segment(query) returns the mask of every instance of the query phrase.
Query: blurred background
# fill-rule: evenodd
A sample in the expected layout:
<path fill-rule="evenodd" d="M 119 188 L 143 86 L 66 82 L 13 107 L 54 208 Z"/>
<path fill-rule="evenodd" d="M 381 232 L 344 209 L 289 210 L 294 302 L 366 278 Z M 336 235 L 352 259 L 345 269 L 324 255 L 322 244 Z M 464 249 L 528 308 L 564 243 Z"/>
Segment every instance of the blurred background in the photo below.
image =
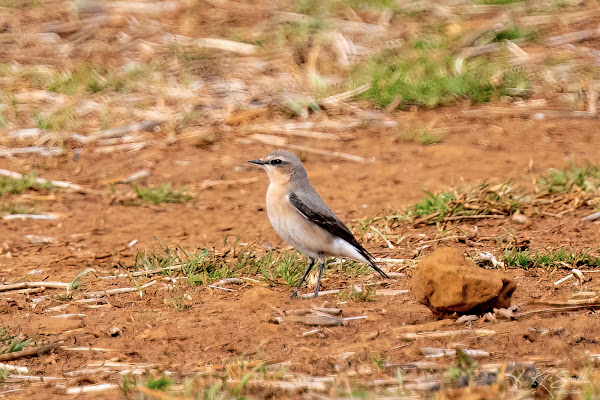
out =
<path fill-rule="evenodd" d="M 10 374 L 0 364 L 0 383 L 21 398 L 90 391 L 89 398 L 147 398 L 170 398 L 165 389 L 178 398 L 281 398 L 396 397 L 453 399 L 514 398 L 597 398 L 600 362 L 597 274 L 600 263 L 600 127 L 597 110 L 600 75 L 600 2 L 596 0 L 270 0 L 166 0 L 162 1 L 0 0 L 0 284 L 0 357 L 20 363 Z M 306 259 L 285 245 L 272 229 L 265 211 L 266 175 L 247 162 L 277 149 L 288 149 L 300 155 L 316 190 L 369 251 L 379 258 L 393 279 L 382 281 L 358 263 L 331 261 L 323 277 L 323 289 L 338 291 L 313 303 L 351 317 L 322 329 L 277 323 L 306 312 L 307 302 L 288 300 L 305 267 Z M 452 246 L 486 269 L 503 269 L 518 285 L 512 308 L 459 322 L 439 321 L 410 292 L 415 265 L 437 247 Z M 578 394 L 552 392 L 542 384 L 552 369 L 562 389 L 578 388 Z M 54 346 L 43 356 L 11 358 L 44 342 Z M 475 362 L 457 347 L 469 347 L 488 364 Z M 97 383 L 114 393 L 93 395 Z M 510 372 L 524 381 L 503 380 Z M 533 305 L 553 308 L 532 311 Z"/>
<path fill-rule="evenodd" d="M 299 120 L 345 115 L 391 127 L 398 125 L 386 120 L 396 111 L 413 111 L 455 105 L 464 107 L 492 102 L 521 107 L 505 114 L 521 115 L 536 107 L 567 111 L 596 113 L 599 47 L 599 2 L 574 0 L 378 1 L 313 1 L 309 0 L 244 2 L 231 0 L 141 1 L 67 1 L 3 0 L 1 5 L 2 108 L 0 127 L 11 130 L 10 138 L 36 137 L 38 144 L 56 144 L 81 139 L 65 132 L 87 134 L 141 120 L 159 121 L 163 131 L 181 138 L 197 140 L 209 145 L 222 129 L 265 118 Z M 144 135 L 129 138 L 132 143 L 122 149 L 141 147 Z M 20 128 L 33 128 L 25 132 L 11 131 Z"/>

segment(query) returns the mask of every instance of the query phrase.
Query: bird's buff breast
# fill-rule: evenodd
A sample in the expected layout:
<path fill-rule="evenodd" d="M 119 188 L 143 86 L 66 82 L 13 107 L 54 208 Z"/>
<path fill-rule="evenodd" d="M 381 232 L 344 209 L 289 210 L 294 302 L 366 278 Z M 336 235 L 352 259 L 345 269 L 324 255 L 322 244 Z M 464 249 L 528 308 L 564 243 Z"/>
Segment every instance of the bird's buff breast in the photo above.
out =
<path fill-rule="evenodd" d="M 267 213 L 270 221 L 274 229 L 285 242 L 293 246 L 299 251 L 306 254 L 311 257 L 318 258 L 320 253 L 324 253 L 333 239 L 329 233 L 308 220 L 298 212 L 298 210 L 290 203 L 287 191 L 282 188 L 271 185 L 267 191 Z"/>

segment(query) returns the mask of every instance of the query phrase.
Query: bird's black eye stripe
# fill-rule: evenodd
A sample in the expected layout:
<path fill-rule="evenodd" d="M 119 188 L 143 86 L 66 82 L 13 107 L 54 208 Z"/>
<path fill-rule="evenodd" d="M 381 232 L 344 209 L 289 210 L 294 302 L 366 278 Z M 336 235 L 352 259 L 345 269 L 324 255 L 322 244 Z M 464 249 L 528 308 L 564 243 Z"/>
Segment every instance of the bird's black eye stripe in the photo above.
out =
<path fill-rule="evenodd" d="M 271 160 L 270 163 L 272 165 L 278 165 L 282 164 L 282 160 L 280 159 L 273 159 L 275 160 Z"/>

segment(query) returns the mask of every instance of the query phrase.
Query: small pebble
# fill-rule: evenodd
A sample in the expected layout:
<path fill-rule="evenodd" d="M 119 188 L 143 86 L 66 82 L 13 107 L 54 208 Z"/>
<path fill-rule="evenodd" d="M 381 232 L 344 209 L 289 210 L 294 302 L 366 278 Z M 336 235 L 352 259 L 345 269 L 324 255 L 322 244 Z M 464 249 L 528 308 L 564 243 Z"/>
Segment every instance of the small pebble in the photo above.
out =
<path fill-rule="evenodd" d="M 122 330 L 117 327 L 111 327 L 108 332 L 110 336 L 115 337 L 123 335 L 122 334 Z"/>

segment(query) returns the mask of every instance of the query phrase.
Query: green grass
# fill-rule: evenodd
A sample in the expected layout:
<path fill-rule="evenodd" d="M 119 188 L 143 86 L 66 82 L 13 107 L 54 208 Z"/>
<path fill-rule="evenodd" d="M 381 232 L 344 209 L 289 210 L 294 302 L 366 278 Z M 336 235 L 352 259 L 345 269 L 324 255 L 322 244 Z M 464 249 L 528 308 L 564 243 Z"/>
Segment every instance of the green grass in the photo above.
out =
<path fill-rule="evenodd" d="M 283 284 L 290 286 L 294 286 L 298 284 L 307 266 L 307 258 L 296 251 L 261 250 L 252 246 L 245 247 L 239 251 L 234 244 L 226 251 L 222 253 L 206 248 L 193 252 L 187 252 L 178 247 L 170 248 L 165 246 L 151 251 L 138 251 L 133 266 L 123 268 L 135 270 L 152 270 L 177 265 L 182 265 L 181 271 L 188 278 L 188 282 L 193 285 L 207 285 L 224 278 L 260 275 L 267 282 L 274 285 Z M 371 273 L 370 267 L 350 260 L 339 264 L 337 270 L 352 277 Z M 176 270 L 163 272 L 166 276 L 180 273 Z M 173 304 L 177 309 L 178 305 L 175 297 Z"/>
<path fill-rule="evenodd" d="M 507 267 L 513 267 L 527 269 L 534 267 L 555 268 L 565 268 L 570 269 L 585 266 L 585 267 L 594 268 L 600 267 L 600 257 L 591 255 L 587 250 L 579 250 L 560 248 L 562 249 L 548 250 L 543 252 L 537 251 L 533 252 L 526 250 L 514 249 L 506 250 L 504 254 L 505 263 Z"/>
<path fill-rule="evenodd" d="M 156 379 L 149 375 L 147 381 L 145 382 L 145 386 L 150 389 L 153 390 L 158 390 L 165 391 L 167 390 L 169 386 L 171 386 L 173 382 L 164 374 L 160 377 L 160 378 Z"/>
<path fill-rule="evenodd" d="M 104 91 L 127 92 L 135 90 L 137 84 L 141 81 L 151 79 L 153 70 L 149 65 L 142 64 L 125 71 L 121 70 L 107 70 L 87 64 L 79 64 L 73 68 L 60 72 L 54 69 L 33 67 L 24 67 L 15 72 L 9 68 L 0 70 L 14 79 L 12 84 L 18 87 L 25 85 L 31 89 L 46 90 L 67 95 L 73 95 L 92 94 Z"/>
<path fill-rule="evenodd" d="M 296 0 L 296 12 L 302 14 L 314 16 L 319 17 L 327 17 L 332 12 L 333 6 L 335 2 L 331 1 L 309 0 Z"/>
<path fill-rule="evenodd" d="M 597 192 L 600 188 L 600 167 L 588 163 L 582 167 L 578 167 L 573 162 L 569 166 L 562 170 L 550 169 L 538 179 L 538 187 L 541 193 L 545 194 L 564 193 L 570 192 L 576 187 L 586 192 Z"/>
<path fill-rule="evenodd" d="M 131 90 L 136 81 L 149 78 L 152 70 L 148 65 L 141 65 L 124 72 L 120 71 L 116 72 L 109 72 L 87 64 L 83 64 L 71 70 L 54 77 L 46 90 L 69 95 L 86 94 L 92 94 L 107 90 L 118 92 L 126 92 Z"/>
<path fill-rule="evenodd" d="M 167 183 L 154 187 L 146 187 L 134 185 L 134 188 L 137 196 L 142 202 L 151 203 L 156 205 L 164 203 L 183 203 L 194 199 L 191 195 L 182 190 L 173 189 L 171 184 Z"/>
<path fill-rule="evenodd" d="M 371 80 L 372 88 L 361 96 L 381 107 L 389 105 L 397 96 L 401 96 L 400 109 L 409 105 L 417 105 L 428 108 L 452 104 L 461 99 L 469 99 L 475 103 L 485 103 L 505 95 L 509 95 L 512 89 L 528 89 L 530 85 L 528 76 L 524 69 L 510 65 L 507 59 L 499 56 L 492 59 L 481 57 L 459 61 L 450 50 L 451 45 L 439 36 L 428 35 L 419 37 L 411 42 L 410 47 L 395 51 L 387 50 L 371 58 L 369 62 L 358 65 L 353 72 L 350 81 L 356 84 Z"/>
<path fill-rule="evenodd" d="M 442 143 L 443 142 L 445 138 L 445 134 L 441 133 L 432 133 L 428 131 L 424 131 L 417 135 L 417 141 L 423 146 L 430 146 L 436 144 Z"/>
<path fill-rule="evenodd" d="M 0 328 L 0 354 L 10 353 L 17 352 L 22 350 L 26 347 L 31 344 L 31 340 L 25 338 L 21 336 L 15 336 L 10 334 L 6 328 Z"/>
<path fill-rule="evenodd" d="M 183 273 L 187 276 L 190 283 L 194 285 L 209 284 L 217 280 L 235 276 L 234 273 L 226 258 L 206 248 L 199 253 L 186 254 L 187 258 L 183 260 L 184 262 Z"/>
<path fill-rule="evenodd" d="M 237 261 L 237 269 L 251 272 L 255 271 L 260 272 L 268 281 L 275 282 L 282 280 L 286 284 L 290 286 L 296 285 L 300 280 L 304 271 L 307 267 L 307 259 L 295 251 L 282 253 L 271 251 L 264 254 L 249 252 L 245 252 L 239 255 Z"/>
<path fill-rule="evenodd" d="M 19 179 L 15 179 L 8 177 L 0 177 L 0 196 L 11 194 L 20 194 L 25 191 L 30 189 L 39 190 L 48 190 L 53 187 L 50 183 L 44 184 L 40 184 L 35 182 L 36 174 L 33 172 L 28 175 L 24 175 Z"/>
<path fill-rule="evenodd" d="M 11 203 L 5 204 L 0 205 L 0 213 L 17 214 L 34 214 L 38 212 L 38 210 L 30 205 L 15 203 Z"/>
<path fill-rule="evenodd" d="M 511 215 L 524 206 L 532 204 L 539 200 L 549 196 L 576 191 L 584 193 L 600 193 L 600 167 L 588 163 L 580 168 L 572 162 L 568 167 L 562 170 L 550 169 L 536 180 L 536 193 L 513 187 L 509 181 L 499 184 L 485 183 L 468 188 L 460 188 L 454 192 L 448 191 L 437 194 L 426 192 L 426 196 L 419 202 L 410 207 L 404 212 L 395 212 L 379 220 L 386 221 L 403 221 L 421 217 L 433 216 L 427 223 L 436 223 L 450 216 L 463 216 L 496 214 L 503 215 Z M 529 261 L 516 259 L 515 263 L 519 265 L 527 265 Z M 595 203 L 596 208 L 600 203 Z"/>
<path fill-rule="evenodd" d="M 234 276 L 233 270 L 224 256 L 212 250 L 206 248 L 198 252 L 186 252 L 179 248 L 172 249 L 166 246 L 159 250 L 138 252 L 133 266 L 133 270 L 151 270 L 178 265 L 182 265 L 181 271 L 187 277 L 190 284 L 196 285 L 209 284 L 217 280 Z M 164 274 L 169 275 L 176 273 L 176 271 L 165 271 Z"/>
<path fill-rule="evenodd" d="M 411 142 L 417 143 L 423 146 L 429 146 L 445 142 L 444 141 L 446 136 L 444 132 L 432 132 L 426 129 L 422 130 L 411 130 L 402 132 L 396 135 L 395 138 L 396 141 Z"/>
<path fill-rule="evenodd" d="M 454 191 L 447 191 L 437 194 L 428 191 L 422 200 L 402 211 L 394 211 L 375 222 L 379 226 L 384 225 L 389 229 L 391 225 L 405 221 L 409 221 L 417 218 L 428 217 L 423 222 L 430 224 L 438 223 L 447 217 L 455 216 L 494 215 L 511 215 L 519 210 L 526 198 L 517 195 L 510 181 L 499 183 L 492 183 L 486 182 L 470 187 L 464 187 Z"/>
<path fill-rule="evenodd" d="M 436 195 L 430 192 L 426 192 L 427 194 L 425 198 L 410 208 L 407 213 L 411 216 L 418 217 L 427 216 L 439 212 L 441 216 L 445 216 L 450 211 L 449 202 L 456 200 L 455 194 L 451 192 L 445 192 Z"/>
<path fill-rule="evenodd" d="M 73 107 L 68 106 L 49 113 L 39 113 L 36 115 L 37 125 L 41 130 L 62 131 L 76 129 L 79 125 Z"/>

